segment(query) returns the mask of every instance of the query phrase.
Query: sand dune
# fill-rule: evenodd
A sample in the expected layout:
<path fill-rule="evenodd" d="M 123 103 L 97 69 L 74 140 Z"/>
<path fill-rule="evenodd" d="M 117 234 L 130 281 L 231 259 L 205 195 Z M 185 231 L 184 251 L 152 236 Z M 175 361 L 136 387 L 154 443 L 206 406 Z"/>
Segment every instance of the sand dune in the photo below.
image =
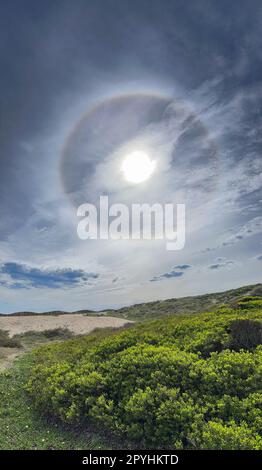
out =
<path fill-rule="evenodd" d="M 113 317 L 92 317 L 81 314 L 65 314 L 67 315 L 53 316 L 49 315 L 25 316 L 12 316 L 0 317 L 0 329 L 4 330 L 8 330 L 11 337 L 16 334 L 20 334 L 29 331 L 40 331 L 59 328 L 67 328 L 75 334 L 87 334 L 97 328 L 114 327 L 116 328 L 132 322 L 124 319 Z"/>

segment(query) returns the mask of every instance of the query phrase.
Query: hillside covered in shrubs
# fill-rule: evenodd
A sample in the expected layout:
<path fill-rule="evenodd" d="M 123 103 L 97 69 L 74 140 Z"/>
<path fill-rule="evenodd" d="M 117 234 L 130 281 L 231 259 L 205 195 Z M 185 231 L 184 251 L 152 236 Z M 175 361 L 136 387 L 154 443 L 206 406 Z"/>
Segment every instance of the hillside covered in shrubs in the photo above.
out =
<path fill-rule="evenodd" d="M 172 317 L 136 325 L 120 331 L 104 331 L 39 348 L 34 354 L 34 366 L 27 386 L 27 390 L 35 407 L 43 413 L 57 416 L 63 421 L 101 427 L 121 439 L 130 447 L 193 449 L 262 449 L 262 325 L 262 298 L 246 296 L 229 307 L 223 306 L 211 313 L 195 314 L 191 317 Z"/>
<path fill-rule="evenodd" d="M 158 319 L 168 316 L 201 313 L 205 311 L 209 312 L 223 304 L 231 305 L 241 297 L 248 296 L 262 296 L 262 283 L 244 286 L 238 288 L 225 291 L 184 297 L 180 297 L 137 304 L 125 307 L 115 310 L 110 310 L 106 312 L 108 314 L 132 320 L 139 321 Z"/>

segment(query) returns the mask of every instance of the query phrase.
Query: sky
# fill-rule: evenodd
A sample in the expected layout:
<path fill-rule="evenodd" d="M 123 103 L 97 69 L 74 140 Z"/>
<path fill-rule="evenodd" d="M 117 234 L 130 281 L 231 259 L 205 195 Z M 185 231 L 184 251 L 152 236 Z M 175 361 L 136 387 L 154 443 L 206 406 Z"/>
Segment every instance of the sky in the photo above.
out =
<path fill-rule="evenodd" d="M 0 5 L 0 50 L 1 62 L 0 87 L 0 312 L 96 309 L 115 307 L 153 300 L 219 291 L 261 282 L 262 245 L 261 179 L 262 121 L 262 3 L 258 0 L 231 2 L 226 1 L 134 0 L 48 0 L 44 2 L 11 0 Z M 122 203 L 129 207 L 133 203 L 186 204 L 186 246 L 181 251 L 167 251 L 165 240 L 80 240 L 77 234 L 77 207 L 84 203 L 98 204 L 100 195 L 108 195 L 110 203 Z M 132 184 L 123 178 L 121 163 L 133 151 L 144 151 L 156 165 L 152 177 L 140 184 Z"/>

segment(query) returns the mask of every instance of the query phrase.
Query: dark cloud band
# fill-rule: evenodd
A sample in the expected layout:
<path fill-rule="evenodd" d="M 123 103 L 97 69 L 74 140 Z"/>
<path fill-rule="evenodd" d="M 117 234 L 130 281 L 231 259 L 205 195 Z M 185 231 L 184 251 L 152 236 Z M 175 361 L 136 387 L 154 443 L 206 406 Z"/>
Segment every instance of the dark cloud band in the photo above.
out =
<path fill-rule="evenodd" d="M 96 273 L 86 272 L 80 269 L 47 269 L 49 268 L 43 269 L 34 267 L 27 265 L 14 262 L 8 262 L 0 265 L 0 285 L 8 286 L 11 288 L 58 288 L 75 287 L 81 285 L 86 284 L 91 280 L 97 279 L 100 276 Z"/>

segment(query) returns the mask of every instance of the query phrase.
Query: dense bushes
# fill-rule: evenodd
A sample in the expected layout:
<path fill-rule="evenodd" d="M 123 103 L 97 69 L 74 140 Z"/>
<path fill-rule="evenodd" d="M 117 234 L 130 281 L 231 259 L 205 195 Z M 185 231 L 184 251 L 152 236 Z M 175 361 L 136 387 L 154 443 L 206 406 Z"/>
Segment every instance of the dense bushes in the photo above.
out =
<path fill-rule="evenodd" d="M 261 438 L 253 433 L 251 429 L 244 423 L 241 425 L 236 425 L 234 421 L 230 422 L 226 425 L 220 422 L 208 421 L 210 422 L 204 424 L 201 434 L 196 436 L 195 444 L 203 449 L 222 450 L 260 450 L 262 443 Z"/>
<path fill-rule="evenodd" d="M 205 314 L 185 320 L 170 319 L 143 324 L 125 331 L 111 334 L 105 339 L 94 336 L 71 340 L 58 345 L 41 348 L 35 354 L 36 365 L 27 388 L 36 405 L 46 412 L 56 414 L 66 421 L 77 420 L 103 426 L 137 445 L 146 447 L 232 449 L 262 449 L 262 440 L 260 436 L 262 425 L 261 396 L 262 358 L 262 346 L 258 345 L 256 330 L 260 328 L 261 309 L 250 308 L 247 300 L 245 309 L 233 310 L 223 308 L 212 314 Z"/>

